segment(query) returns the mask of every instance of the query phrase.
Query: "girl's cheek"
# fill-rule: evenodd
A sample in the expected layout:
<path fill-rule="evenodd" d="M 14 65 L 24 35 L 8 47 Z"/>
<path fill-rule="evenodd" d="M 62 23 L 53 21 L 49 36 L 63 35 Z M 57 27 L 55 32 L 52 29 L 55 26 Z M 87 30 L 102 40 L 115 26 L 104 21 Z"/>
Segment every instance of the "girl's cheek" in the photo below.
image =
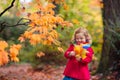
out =
<path fill-rule="evenodd" d="M 83 40 L 82 39 L 82 43 L 85 43 L 87 41 Z"/>

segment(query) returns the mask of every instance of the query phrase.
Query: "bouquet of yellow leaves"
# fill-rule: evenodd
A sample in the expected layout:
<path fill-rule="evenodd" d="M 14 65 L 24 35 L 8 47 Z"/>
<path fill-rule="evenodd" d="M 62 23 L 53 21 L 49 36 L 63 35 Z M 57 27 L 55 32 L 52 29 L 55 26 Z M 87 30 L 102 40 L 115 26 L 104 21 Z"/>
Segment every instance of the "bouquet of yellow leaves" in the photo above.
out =
<path fill-rule="evenodd" d="M 88 53 L 88 51 L 86 50 L 89 46 L 90 48 L 90 45 L 82 44 L 78 45 L 74 45 L 74 50 L 76 54 L 75 58 L 76 56 L 77 58 L 80 57 L 83 59 L 86 58 L 86 53 Z"/>

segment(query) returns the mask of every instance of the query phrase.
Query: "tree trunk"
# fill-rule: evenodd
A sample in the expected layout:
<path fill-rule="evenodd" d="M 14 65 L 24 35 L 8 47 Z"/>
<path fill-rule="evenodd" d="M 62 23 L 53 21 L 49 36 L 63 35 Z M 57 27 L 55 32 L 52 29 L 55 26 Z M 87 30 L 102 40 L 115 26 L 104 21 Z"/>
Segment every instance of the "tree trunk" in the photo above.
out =
<path fill-rule="evenodd" d="M 119 63 L 120 63 L 120 36 L 119 38 L 120 34 L 120 21 L 119 23 L 120 19 L 120 0 L 103 0 L 103 2 L 104 6 L 102 10 L 103 20 L 104 29 L 103 42 L 102 53 L 99 66 L 98 65 L 98 69 L 97 72 L 100 73 L 106 74 L 110 73 L 108 72 L 112 70 L 114 71 L 119 69 L 118 68 L 116 69 L 113 68 L 116 67 L 115 64 L 116 62 L 117 68 Z M 120 65 L 119 66 L 120 68 Z M 119 72 L 118 73 L 119 75 Z"/>

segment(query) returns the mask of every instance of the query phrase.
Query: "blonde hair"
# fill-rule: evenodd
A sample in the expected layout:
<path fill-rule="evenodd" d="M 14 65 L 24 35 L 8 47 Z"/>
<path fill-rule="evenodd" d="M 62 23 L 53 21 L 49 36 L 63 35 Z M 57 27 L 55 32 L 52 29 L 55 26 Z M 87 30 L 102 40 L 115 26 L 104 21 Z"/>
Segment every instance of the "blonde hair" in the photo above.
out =
<path fill-rule="evenodd" d="M 79 27 L 81 28 L 77 28 L 74 33 L 72 38 L 72 42 L 73 40 L 75 43 L 76 35 L 77 34 L 82 33 L 83 35 L 84 37 L 85 35 L 86 42 L 90 44 L 92 44 L 92 38 L 87 29 L 83 27 Z"/>

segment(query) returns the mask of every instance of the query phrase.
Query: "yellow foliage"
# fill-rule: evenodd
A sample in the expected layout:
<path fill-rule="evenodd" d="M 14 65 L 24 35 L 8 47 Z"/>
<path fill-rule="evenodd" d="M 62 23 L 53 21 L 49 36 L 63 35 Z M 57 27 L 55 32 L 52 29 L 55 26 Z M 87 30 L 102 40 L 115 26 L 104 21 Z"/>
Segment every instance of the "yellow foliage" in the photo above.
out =
<path fill-rule="evenodd" d="M 88 52 L 84 49 L 82 44 L 80 45 L 76 45 L 74 46 L 74 50 L 76 54 L 76 57 L 81 57 L 82 59 L 86 58 L 86 53 Z"/>

